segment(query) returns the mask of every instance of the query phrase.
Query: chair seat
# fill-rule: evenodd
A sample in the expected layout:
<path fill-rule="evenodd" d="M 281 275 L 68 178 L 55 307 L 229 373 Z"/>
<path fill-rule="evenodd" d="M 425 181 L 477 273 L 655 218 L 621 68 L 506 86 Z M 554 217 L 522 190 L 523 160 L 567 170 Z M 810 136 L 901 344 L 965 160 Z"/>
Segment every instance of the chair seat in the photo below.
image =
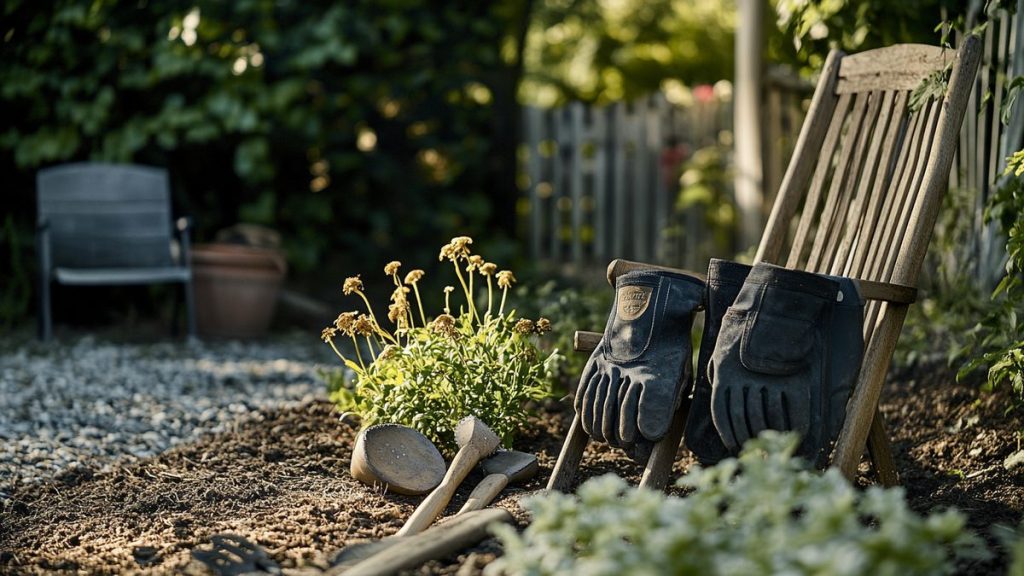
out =
<path fill-rule="evenodd" d="M 132 268 L 78 268 L 56 267 L 54 271 L 54 278 L 58 283 L 76 285 L 109 285 L 187 282 L 192 278 L 190 269 L 182 267 Z"/>

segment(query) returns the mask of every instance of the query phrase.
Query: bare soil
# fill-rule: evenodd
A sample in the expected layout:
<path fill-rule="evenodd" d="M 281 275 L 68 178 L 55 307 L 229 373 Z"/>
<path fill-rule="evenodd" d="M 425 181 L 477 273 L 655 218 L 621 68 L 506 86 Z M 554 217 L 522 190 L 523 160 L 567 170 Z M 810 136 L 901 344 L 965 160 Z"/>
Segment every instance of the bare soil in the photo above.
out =
<path fill-rule="evenodd" d="M 383 537 L 396 532 L 420 499 L 383 492 L 354 481 L 347 472 L 355 431 L 340 421 L 331 404 L 318 402 L 295 409 L 271 411 L 237 425 L 234 429 L 104 473 L 81 470 L 46 483 L 19 487 L 0 508 L 0 573 L 207 573 L 189 554 L 195 548 L 208 548 L 211 535 L 227 532 L 241 535 L 261 545 L 289 574 L 315 573 L 328 566 L 332 552 L 354 540 Z M 990 528 L 995 524 L 1018 525 L 1024 511 L 1024 474 L 1003 467 L 1003 460 L 1019 448 L 1020 414 L 1005 412 L 1010 404 L 1007 392 L 980 393 L 976 382 L 958 384 L 946 369 L 936 368 L 898 375 L 886 388 L 883 410 L 895 441 L 894 449 L 908 500 L 920 512 L 955 506 L 968 515 L 970 527 L 997 546 Z M 571 417 L 571 410 L 555 402 L 541 410 L 515 447 L 538 454 L 542 470 L 536 479 L 507 490 L 497 502 L 525 520 L 515 503 L 518 497 L 545 485 Z M 593 443 L 587 450 L 578 480 L 612 471 L 636 483 L 643 470 L 616 451 Z M 415 574 L 475 574 L 501 551 L 494 541 L 488 541 L 455 557 L 428 563 Z M 1001 551 L 993 560 L 958 567 L 965 574 L 1005 572 L 1006 559 Z M 456 511 L 481 475 L 474 471 L 447 510 Z M 682 450 L 675 471 L 681 474 L 693 461 Z M 865 464 L 860 483 L 872 481 Z"/>

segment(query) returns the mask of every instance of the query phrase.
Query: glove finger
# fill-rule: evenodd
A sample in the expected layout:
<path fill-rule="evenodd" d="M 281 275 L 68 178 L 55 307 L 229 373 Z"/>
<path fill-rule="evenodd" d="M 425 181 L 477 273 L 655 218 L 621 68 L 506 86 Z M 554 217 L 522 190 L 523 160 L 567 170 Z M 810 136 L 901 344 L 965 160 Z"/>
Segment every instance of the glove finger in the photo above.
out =
<path fill-rule="evenodd" d="M 735 391 L 723 386 L 714 386 L 712 393 L 712 420 L 726 448 L 732 452 L 736 452 L 738 447 L 731 420 L 729 408 L 730 402 L 730 397 L 735 393 L 742 393 L 742 391 Z"/>
<path fill-rule="evenodd" d="M 580 406 L 578 411 L 584 431 L 589 435 L 592 435 L 592 427 L 595 397 L 600 379 L 605 375 L 601 372 L 598 372 L 589 380 L 581 397 Z"/>
<path fill-rule="evenodd" d="M 608 443 L 613 446 L 618 447 L 622 447 L 622 442 L 618 432 L 618 424 L 620 413 L 620 405 L 621 391 L 624 387 L 622 381 L 618 379 L 612 379 L 609 383 L 603 409 L 603 414 L 601 423 L 603 436 Z"/>
<path fill-rule="evenodd" d="M 809 398 L 804 394 L 788 394 L 783 391 L 783 399 L 786 404 L 788 417 L 790 424 L 792 430 L 799 432 L 802 438 L 806 437 L 810 428 L 810 405 Z"/>
<path fill-rule="evenodd" d="M 769 427 L 766 420 L 766 397 L 768 392 L 760 388 L 751 388 L 747 394 L 746 411 L 747 421 L 749 424 L 749 429 L 750 437 L 757 437 L 761 432 Z"/>
<path fill-rule="evenodd" d="M 676 399 L 672 397 L 671 392 L 675 392 L 676 388 L 667 386 L 662 383 L 649 383 L 642 388 L 639 399 L 637 425 L 640 433 L 647 439 L 653 441 L 658 441 L 666 434 L 676 407 Z"/>
<path fill-rule="evenodd" d="M 781 431 L 790 430 L 786 408 L 782 392 L 778 390 L 766 390 L 765 392 L 767 399 L 766 416 L 770 429 Z"/>
<path fill-rule="evenodd" d="M 607 395 L 610 378 L 609 374 L 602 374 L 595 386 L 595 391 L 592 402 L 590 428 L 591 428 L 590 436 L 598 441 L 606 441 L 602 431 L 602 418 L 604 407 L 605 399 Z"/>
<path fill-rule="evenodd" d="M 592 380 L 597 376 L 600 369 L 600 364 L 596 360 L 594 356 L 592 356 L 585 367 L 579 383 L 577 389 L 574 399 L 574 406 L 577 414 L 582 414 L 583 410 L 584 398 Z"/>
<path fill-rule="evenodd" d="M 747 406 L 749 402 L 750 388 L 741 388 L 743 389 L 734 390 L 731 398 L 729 409 L 736 443 L 738 448 L 741 448 L 751 436 L 747 419 Z"/>
<path fill-rule="evenodd" d="M 622 403 L 619 418 L 619 435 L 621 440 L 624 445 L 632 445 L 636 443 L 638 436 L 637 422 L 639 399 L 643 386 L 641 383 L 632 381 L 627 377 L 623 383 L 624 387 L 628 382 L 628 388 Z"/>

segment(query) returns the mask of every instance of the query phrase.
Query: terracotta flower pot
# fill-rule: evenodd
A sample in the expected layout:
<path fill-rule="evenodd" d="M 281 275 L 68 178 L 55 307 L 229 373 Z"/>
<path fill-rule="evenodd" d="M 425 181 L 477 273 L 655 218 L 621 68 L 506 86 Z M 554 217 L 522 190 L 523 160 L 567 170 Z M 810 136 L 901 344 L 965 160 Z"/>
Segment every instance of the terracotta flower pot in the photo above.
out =
<path fill-rule="evenodd" d="M 191 255 L 198 331 L 200 335 L 209 337 L 247 339 L 264 336 L 272 319 L 281 285 L 287 270 L 286 260 L 278 250 L 228 244 L 205 244 L 194 246 Z"/>

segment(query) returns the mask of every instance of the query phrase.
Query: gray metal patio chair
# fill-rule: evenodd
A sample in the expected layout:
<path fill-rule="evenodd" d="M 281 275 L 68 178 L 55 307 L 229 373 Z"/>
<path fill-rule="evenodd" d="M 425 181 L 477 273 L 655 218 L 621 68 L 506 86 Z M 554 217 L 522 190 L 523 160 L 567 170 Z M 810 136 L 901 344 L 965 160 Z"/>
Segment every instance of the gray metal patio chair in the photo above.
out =
<path fill-rule="evenodd" d="M 186 217 L 174 222 L 179 240 L 178 250 L 174 249 L 168 176 L 166 170 L 141 166 L 92 163 L 72 163 L 41 170 L 37 176 L 37 230 L 40 282 L 39 336 L 44 342 L 52 337 L 51 282 L 72 286 L 135 285 L 166 283 L 182 283 L 185 291 L 187 335 L 194 338 L 195 326 L 191 270 L 189 265 L 190 223 Z"/>

